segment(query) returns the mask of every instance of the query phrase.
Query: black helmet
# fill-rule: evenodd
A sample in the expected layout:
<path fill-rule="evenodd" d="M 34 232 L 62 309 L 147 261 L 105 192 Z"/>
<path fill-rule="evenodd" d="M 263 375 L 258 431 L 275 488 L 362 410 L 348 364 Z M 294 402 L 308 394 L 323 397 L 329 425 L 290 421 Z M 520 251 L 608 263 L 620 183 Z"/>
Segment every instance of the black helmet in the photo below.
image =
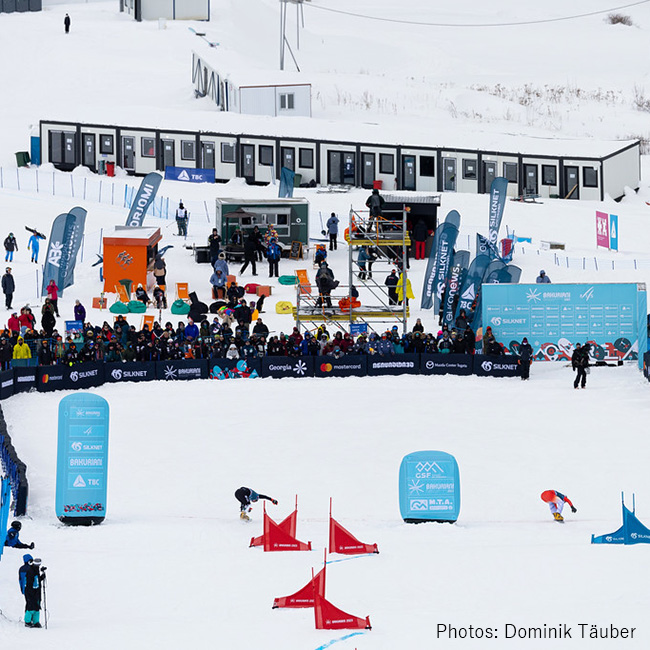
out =
<path fill-rule="evenodd" d="M 19 531 L 21 530 L 22 526 L 21 522 L 17 521 L 13 521 L 11 525 L 11 527 Z"/>

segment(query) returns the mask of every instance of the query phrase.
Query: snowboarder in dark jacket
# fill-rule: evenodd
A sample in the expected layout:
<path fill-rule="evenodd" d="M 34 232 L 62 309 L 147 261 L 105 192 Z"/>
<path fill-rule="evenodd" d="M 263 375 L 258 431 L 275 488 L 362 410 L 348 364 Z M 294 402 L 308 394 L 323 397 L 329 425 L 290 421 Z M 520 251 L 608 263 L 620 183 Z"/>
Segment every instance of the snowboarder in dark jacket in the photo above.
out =
<path fill-rule="evenodd" d="M 25 584 L 23 592 L 26 604 L 25 609 L 25 627 L 36 628 L 42 627 L 39 621 L 40 615 L 42 593 L 42 589 L 45 578 L 45 567 L 41 568 L 41 562 L 40 558 L 35 558 L 28 563 L 24 573 Z"/>
<path fill-rule="evenodd" d="M 17 521 L 13 521 L 7 533 L 5 541 L 4 546 L 15 548 L 24 549 L 34 549 L 34 543 L 26 544 L 22 543 L 19 538 L 19 533 L 22 527 L 21 522 Z"/>
<path fill-rule="evenodd" d="M 260 499 L 265 499 L 271 501 L 274 505 L 278 505 L 278 501 L 268 496 L 258 493 L 247 487 L 241 487 L 234 492 L 236 498 L 240 503 L 240 519 L 249 520 L 250 518 L 247 513 L 251 511 L 251 503 L 255 503 Z"/>
<path fill-rule="evenodd" d="M 518 364 L 520 368 L 521 376 L 522 380 L 527 380 L 529 377 L 530 366 L 532 361 L 533 350 L 526 337 L 524 337 L 518 350 Z"/>
<path fill-rule="evenodd" d="M 586 343 L 583 347 L 578 342 L 572 356 L 572 368 L 577 371 L 576 377 L 574 381 L 574 389 L 577 389 L 580 385 L 583 390 L 586 386 L 586 377 L 587 369 L 589 366 L 589 357 L 590 345 Z"/>

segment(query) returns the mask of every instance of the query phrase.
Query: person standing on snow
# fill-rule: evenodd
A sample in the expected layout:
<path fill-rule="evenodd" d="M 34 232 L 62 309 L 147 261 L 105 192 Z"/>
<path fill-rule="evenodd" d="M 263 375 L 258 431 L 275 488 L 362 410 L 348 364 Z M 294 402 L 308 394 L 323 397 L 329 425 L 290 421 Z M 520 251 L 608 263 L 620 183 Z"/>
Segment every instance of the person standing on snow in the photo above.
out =
<path fill-rule="evenodd" d="M 13 262 L 13 254 L 15 250 L 17 253 L 17 242 L 15 237 L 13 233 L 9 233 L 9 235 L 5 238 L 4 243 L 4 247 L 6 251 L 5 262 L 10 261 L 8 262 Z"/>
<path fill-rule="evenodd" d="M 68 34 L 70 30 L 71 22 L 71 20 L 68 13 L 67 15 L 67 12 L 64 18 L 64 29 L 66 34 Z"/>
<path fill-rule="evenodd" d="M 271 238 L 266 253 L 269 266 L 269 278 L 279 276 L 279 261 L 280 261 L 282 252 L 275 238 Z"/>
<path fill-rule="evenodd" d="M 255 503 L 260 499 L 265 499 L 271 501 L 274 505 L 278 505 L 278 501 L 268 496 L 258 493 L 247 487 L 241 487 L 236 490 L 234 494 L 236 499 L 240 502 L 240 518 L 244 520 L 249 520 L 250 518 L 247 513 L 251 511 L 251 503 Z"/>
<path fill-rule="evenodd" d="M 337 250 L 337 243 L 338 229 L 339 219 L 333 211 L 330 217 L 326 223 L 327 230 L 329 237 L 329 251 Z"/>
<path fill-rule="evenodd" d="M 566 503 L 570 506 L 572 513 L 576 514 L 577 510 L 569 498 L 569 497 L 553 490 L 546 490 L 540 495 L 542 500 L 549 505 L 550 510 L 555 520 L 561 522 L 565 521 L 561 513 Z"/>
<path fill-rule="evenodd" d="M 520 368 L 522 381 L 529 379 L 530 366 L 532 362 L 533 350 L 526 337 L 524 337 L 518 350 L 518 364 Z"/>
<path fill-rule="evenodd" d="M 188 220 L 189 216 L 187 210 L 184 206 L 183 202 L 181 201 L 177 210 L 176 209 L 175 217 L 178 229 L 178 236 L 187 236 L 187 230 Z"/>
<path fill-rule="evenodd" d="M 21 582 L 21 589 L 26 601 L 25 612 L 25 627 L 38 628 L 42 627 L 39 620 L 40 614 L 43 584 L 45 580 L 45 567 L 41 568 L 41 558 L 35 558 L 27 562 L 27 567 L 24 572 L 24 588 Z"/>
<path fill-rule="evenodd" d="M 13 295 L 15 291 L 15 283 L 14 278 L 11 273 L 11 268 L 7 266 L 5 274 L 2 277 L 1 284 L 3 292 L 5 296 L 5 303 L 7 309 L 11 309 L 12 305 Z"/>
<path fill-rule="evenodd" d="M 571 358 L 572 368 L 577 371 L 576 377 L 574 381 L 574 389 L 577 389 L 580 385 L 583 390 L 586 386 L 586 376 L 589 365 L 589 356 L 590 346 L 587 342 L 583 347 L 578 342 Z"/>
<path fill-rule="evenodd" d="M 40 244 L 40 237 L 34 234 L 29 239 L 27 248 L 31 251 L 31 262 L 38 263 L 38 259 Z"/>

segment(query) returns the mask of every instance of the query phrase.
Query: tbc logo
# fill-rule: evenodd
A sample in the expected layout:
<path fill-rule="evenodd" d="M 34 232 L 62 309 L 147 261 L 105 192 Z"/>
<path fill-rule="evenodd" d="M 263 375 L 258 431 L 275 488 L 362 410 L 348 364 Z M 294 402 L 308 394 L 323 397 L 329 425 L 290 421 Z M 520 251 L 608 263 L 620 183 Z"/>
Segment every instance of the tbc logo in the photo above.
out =
<path fill-rule="evenodd" d="M 491 361 L 483 361 L 481 365 L 482 369 L 487 372 L 490 372 L 492 369 L 492 365 L 493 365 Z"/>
<path fill-rule="evenodd" d="M 78 452 L 82 450 L 82 443 L 78 441 L 76 441 L 71 444 L 71 446 L 72 450 Z"/>
<path fill-rule="evenodd" d="M 491 323 L 496 326 L 500 326 L 502 321 L 501 322 L 501 317 L 496 316 L 491 319 Z"/>
<path fill-rule="evenodd" d="M 304 376 L 306 372 L 307 367 L 305 363 L 303 361 L 299 361 L 294 367 L 293 370 L 297 375 Z"/>
<path fill-rule="evenodd" d="M 117 368 L 112 370 L 111 375 L 113 379 L 118 380 L 118 381 L 122 379 L 122 370 Z"/>
<path fill-rule="evenodd" d="M 186 181 L 190 181 L 190 178 L 187 172 L 187 171 L 184 170 L 178 174 L 178 180 Z"/>
<path fill-rule="evenodd" d="M 74 382 L 76 382 L 78 379 L 79 378 L 78 373 L 77 371 L 72 371 L 70 374 L 70 379 Z"/>
<path fill-rule="evenodd" d="M 74 481 L 73 483 L 73 487 L 78 488 L 83 488 L 87 487 L 87 485 L 85 481 L 81 475 L 78 475 Z"/>

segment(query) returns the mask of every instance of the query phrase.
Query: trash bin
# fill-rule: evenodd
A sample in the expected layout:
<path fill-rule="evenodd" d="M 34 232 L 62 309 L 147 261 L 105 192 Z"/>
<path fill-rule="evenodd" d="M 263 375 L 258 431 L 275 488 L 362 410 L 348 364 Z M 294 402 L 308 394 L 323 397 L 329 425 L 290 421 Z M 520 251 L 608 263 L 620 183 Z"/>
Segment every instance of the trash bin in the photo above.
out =
<path fill-rule="evenodd" d="M 381 180 L 374 180 L 373 183 L 373 189 L 381 190 L 383 186 L 383 181 Z"/>
<path fill-rule="evenodd" d="M 294 182 L 293 186 L 296 187 L 300 187 L 300 185 L 302 181 L 302 174 L 298 173 L 295 173 L 294 176 Z"/>
<path fill-rule="evenodd" d="M 17 152 L 15 153 L 17 165 L 19 167 L 28 166 L 30 162 L 30 157 L 28 152 Z"/>
<path fill-rule="evenodd" d="M 107 172 L 106 167 L 106 161 L 104 160 L 99 160 L 98 163 L 97 173 L 100 175 L 106 175 Z"/>
<path fill-rule="evenodd" d="M 106 162 L 106 175 L 112 177 L 116 176 L 115 175 L 115 163 L 113 162 Z"/>

